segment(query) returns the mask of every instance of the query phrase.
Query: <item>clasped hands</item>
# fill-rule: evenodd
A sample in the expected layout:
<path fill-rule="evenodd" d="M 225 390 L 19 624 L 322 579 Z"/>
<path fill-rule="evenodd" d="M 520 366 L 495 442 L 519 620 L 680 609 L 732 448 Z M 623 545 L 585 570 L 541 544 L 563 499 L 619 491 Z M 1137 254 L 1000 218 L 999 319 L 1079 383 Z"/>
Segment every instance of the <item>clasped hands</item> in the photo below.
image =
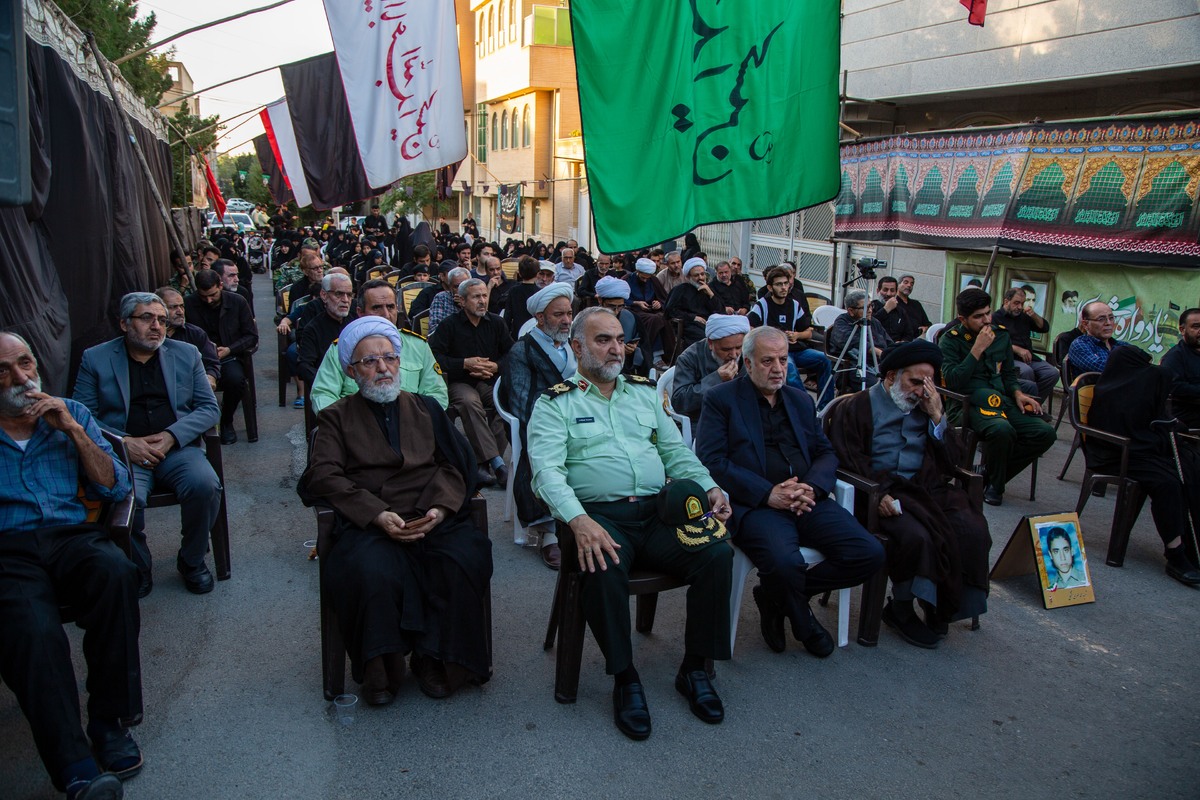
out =
<path fill-rule="evenodd" d="M 797 516 L 810 511 L 815 507 L 816 499 L 815 490 L 811 485 L 799 482 L 797 478 L 793 476 L 782 482 L 773 486 L 768 499 L 768 506 L 774 509 L 794 512 Z"/>
<path fill-rule="evenodd" d="M 463 368 L 473 377 L 484 380 L 489 380 L 495 375 L 498 370 L 498 366 L 495 362 L 483 357 L 472 357 L 464 359 Z"/>
<path fill-rule="evenodd" d="M 444 508 L 435 506 L 429 509 L 424 516 L 406 523 L 402 517 L 392 511 L 386 510 L 379 513 L 373 521 L 374 525 L 378 527 L 394 540 L 409 543 L 414 542 L 422 538 L 435 527 L 447 518 L 449 512 Z"/>

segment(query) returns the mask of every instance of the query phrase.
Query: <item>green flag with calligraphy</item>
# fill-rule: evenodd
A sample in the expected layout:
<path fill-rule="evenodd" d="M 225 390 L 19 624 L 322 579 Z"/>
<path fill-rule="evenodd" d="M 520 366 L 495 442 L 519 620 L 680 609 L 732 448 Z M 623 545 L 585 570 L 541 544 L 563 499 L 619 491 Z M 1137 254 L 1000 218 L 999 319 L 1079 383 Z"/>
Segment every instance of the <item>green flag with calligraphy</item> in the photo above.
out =
<path fill-rule="evenodd" d="M 585 157 L 594 222 L 600 249 L 608 253 L 655 244 L 707 223 L 773 217 L 833 199 L 839 188 L 838 127 L 839 3 L 825 0 L 573 0 L 571 13 Z"/>

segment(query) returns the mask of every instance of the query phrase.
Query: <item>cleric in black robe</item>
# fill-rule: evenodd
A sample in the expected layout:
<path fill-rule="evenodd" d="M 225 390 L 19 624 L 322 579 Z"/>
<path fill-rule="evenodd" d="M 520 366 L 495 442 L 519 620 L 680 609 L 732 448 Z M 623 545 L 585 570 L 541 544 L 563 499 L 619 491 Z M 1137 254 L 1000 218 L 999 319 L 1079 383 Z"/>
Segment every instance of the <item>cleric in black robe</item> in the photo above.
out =
<path fill-rule="evenodd" d="M 1188 585 L 1200 586 L 1200 572 L 1195 563 L 1187 517 L 1190 507 L 1193 523 L 1200 526 L 1200 496 L 1194 452 L 1189 447 L 1178 450 L 1182 463 L 1178 465 L 1167 438 L 1167 426 L 1151 426 L 1151 421 L 1171 419 L 1166 406 L 1172 382 L 1171 374 L 1152 364 L 1150 355 L 1134 346 L 1114 347 L 1096 384 L 1087 420 L 1089 426 L 1130 439 L 1127 476 L 1135 480 L 1150 498 L 1152 516 L 1163 543 L 1167 575 Z M 1089 435 L 1083 442 L 1088 468 L 1097 473 L 1117 474 L 1120 468 L 1121 448 Z M 1181 468 L 1185 479 L 1180 479 Z"/>
<path fill-rule="evenodd" d="M 672 289 L 665 307 L 667 318 L 683 322 L 681 351 L 692 344 L 705 338 L 705 323 L 710 314 L 723 313 L 724 306 L 714 295 L 712 288 L 707 285 L 707 275 L 705 265 L 701 259 L 693 258 L 684 267 L 685 281 Z"/>
<path fill-rule="evenodd" d="M 934 382 L 942 359 L 941 351 L 929 342 L 919 341 L 891 347 L 880 362 L 881 382 L 830 407 L 828 435 L 843 468 L 880 483 L 885 494 L 879 513 L 879 532 L 887 537 L 887 565 L 894 592 L 883 619 L 913 645 L 933 648 L 949 622 L 986 612 L 990 539 L 987 522 L 978 509 L 972 508 L 967 493 L 950 482 L 962 460 L 962 444 L 954 429 L 946 423 Z M 924 624 L 917 618 L 912 603 L 917 598 L 925 614 Z M 890 500 L 900 501 L 900 513 L 896 514 Z"/>
<path fill-rule="evenodd" d="M 339 360 L 360 385 L 360 392 L 336 402 L 321 413 L 308 464 L 297 490 L 305 503 L 330 505 L 337 514 L 335 543 L 322 562 L 322 579 L 334 604 L 356 680 L 364 682 L 367 703 L 389 703 L 403 675 L 403 657 L 411 653 L 411 667 L 423 692 L 432 697 L 445 697 L 465 682 L 484 683 L 491 675 L 488 605 L 492 567 L 490 540 L 471 520 L 470 499 L 474 494 L 475 460 L 469 445 L 434 399 L 399 391 L 399 362 L 385 363 L 397 352 L 403 359 L 402 342 L 394 326 L 381 318 L 363 317 L 346 327 L 338 342 Z"/>

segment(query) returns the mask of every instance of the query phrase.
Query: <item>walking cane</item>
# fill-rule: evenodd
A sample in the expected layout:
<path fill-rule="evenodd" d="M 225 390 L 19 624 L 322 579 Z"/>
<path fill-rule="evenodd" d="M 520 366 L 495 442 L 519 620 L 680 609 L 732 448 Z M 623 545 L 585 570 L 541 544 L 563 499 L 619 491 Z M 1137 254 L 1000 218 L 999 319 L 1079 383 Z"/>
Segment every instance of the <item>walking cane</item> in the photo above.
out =
<path fill-rule="evenodd" d="M 1172 426 L 1167 430 L 1168 438 L 1170 443 L 1177 474 L 1182 484 L 1186 487 L 1186 481 L 1182 467 L 1177 440 L 1179 422 L 1178 418 L 1164 421 L 1154 421 L 1151 425 L 1168 425 Z M 1193 563 L 1200 563 L 1200 545 L 1197 541 L 1195 524 L 1190 506 L 1185 514 L 1193 559 Z"/>

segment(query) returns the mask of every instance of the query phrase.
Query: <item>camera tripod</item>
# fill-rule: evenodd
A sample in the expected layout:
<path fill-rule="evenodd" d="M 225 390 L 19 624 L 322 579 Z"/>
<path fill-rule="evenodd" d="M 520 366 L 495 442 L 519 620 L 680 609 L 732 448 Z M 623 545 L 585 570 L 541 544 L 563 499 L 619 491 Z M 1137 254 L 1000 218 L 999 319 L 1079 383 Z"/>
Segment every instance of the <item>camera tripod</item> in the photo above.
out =
<path fill-rule="evenodd" d="M 836 368 L 832 372 L 825 385 L 821 390 L 820 396 L 826 391 L 831 383 L 835 383 L 839 374 L 852 373 L 860 389 L 868 388 L 868 381 L 871 374 L 878 375 L 878 358 L 875 352 L 874 339 L 871 329 L 870 320 L 867 315 L 867 308 L 864 302 L 864 316 L 853 323 L 856 330 L 848 337 L 835 361 Z M 854 364 L 842 367 L 846 355 L 856 341 L 858 345 L 858 357 Z"/>

